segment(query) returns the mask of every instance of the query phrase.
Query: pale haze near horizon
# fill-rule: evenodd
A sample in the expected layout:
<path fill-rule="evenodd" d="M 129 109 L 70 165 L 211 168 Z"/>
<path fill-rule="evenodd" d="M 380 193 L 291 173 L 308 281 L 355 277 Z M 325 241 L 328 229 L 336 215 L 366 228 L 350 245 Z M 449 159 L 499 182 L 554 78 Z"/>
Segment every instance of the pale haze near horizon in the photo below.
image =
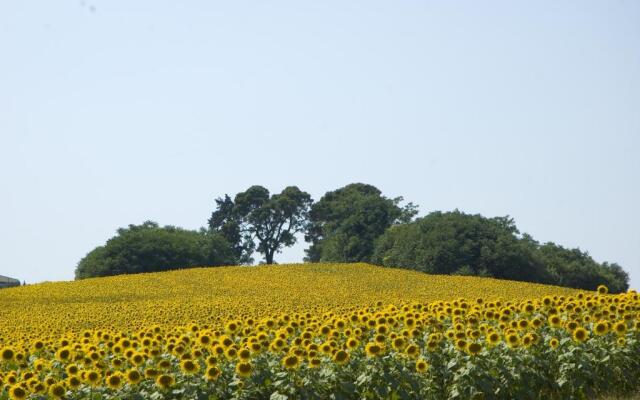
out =
<path fill-rule="evenodd" d="M 0 273 L 29 282 L 73 279 L 75 265 L 85 254 L 114 235 L 117 228 L 148 220 L 195 229 L 205 225 L 218 196 L 236 193 L 258 183 L 275 192 L 295 184 L 318 200 L 325 192 L 355 181 L 373 184 L 390 197 L 399 196 L 420 205 L 420 216 L 435 210 L 460 210 L 492 217 L 511 215 L 519 228 L 541 242 L 550 241 L 588 251 L 597 261 L 617 262 L 630 274 L 632 288 L 640 288 L 640 3 L 633 1 L 517 2 L 198 2 L 81 0 L 0 2 Z M 300 262 L 307 244 L 302 241 L 275 257 L 278 262 Z"/>

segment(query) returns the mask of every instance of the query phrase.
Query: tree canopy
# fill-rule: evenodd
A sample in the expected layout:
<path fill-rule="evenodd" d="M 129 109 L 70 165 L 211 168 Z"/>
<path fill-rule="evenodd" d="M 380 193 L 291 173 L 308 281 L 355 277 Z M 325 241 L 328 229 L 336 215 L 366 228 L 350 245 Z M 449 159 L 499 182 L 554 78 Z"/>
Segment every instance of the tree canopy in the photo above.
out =
<path fill-rule="evenodd" d="M 546 243 L 537 247 L 537 255 L 547 268 L 551 278 L 551 282 L 557 285 L 593 290 L 600 284 L 606 284 L 612 293 L 616 293 L 626 291 L 629 287 L 628 282 L 629 278 L 627 273 L 616 263 L 597 263 L 589 254 L 578 249 L 568 249 L 554 243 Z"/>
<path fill-rule="evenodd" d="M 202 231 L 192 231 L 172 226 L 161 227 L 155 222 L 147 221 L 140 225 L 130 225 L 126 228 L 118 228 L 117 235 L 108 240 L 105 245 L 97 247 L 79 261 L 75 273 L 77 279 L 101 276 L 160 271 L 200 266 L 232 265 L 237 262 L 231 247 L 224 237 L 218 234 Z"/>
<path fill-rule="evenodd" d="M 553 284 L 590 290 L 595 290 L 598 284 L 606 284 L 613 293 L 628 289 L 628 277 L 617 264 L 599 264 L 586 254 L 577 249 L 566 249 L 550 243 L 541 246 L 527 234 L 521 235 L 512 219 L 508 217 L 487 218 L 454 211 L 450 212 L 434 212 L 411 223 L 391 227 L 377 240 L 372 261 L 382 265 L 413 269 L 429 273 L 475 275 L 507 279 Z"/>
<path fill-rule="evenodd" d="M 411 202 L 401 208 L 402 197 L 390 199 L 382 195 L 379 189 L 371 185 L 360 183 L 354 183 L 325 194 L 319 201 L 312 206 L 309 215 L 309 226 L 304 239 L 312 244 L 306 251 L 306 261 L 316 262 L 321 261 L 344 262 L 369 262 L 373 252 L 374 242 L 388 228 L 394 224 L 410 221 L 417 212 L 416 208 Z"/>
<path fill-rule="evenodd" d="M 209 220 L 209 227 L 211 231 L 220 233 L 230 242 L 240 260 L 244 262 L 251 262 L 251 255 L 254 249 L 264 255 L 265 264 L 272 264 L 276 253 L 285 247 L 291 246 L 296 243 L 296 234 L 305 231 L 307 223 L 309 209 L 312 203 L 311 196 L 294 185 L 287 187 L 280 193 L 271 195 L 267 189 L 261 186 L 255 185 L 242 192 L 237 194 L 233 200 L 227 195 L 216 200 L 216 209 Z"/>
<path fill-rule="evenodd" d="M 116 236 L 87 254 L 77 265 L 76 278 L 156 271 L 197 266 L 252 264 L 254 251 L 262 254 L 265 263 L 272 264 L 277 253 L 297 242 L 296 235 L 303 234 L 307 243 L 305 262 L 368 262 L 380 265 L 412 269 L 428 273 L 473 275 L 536 282 L 592 290 L 600 284 L 606 284 L 612 293 L 628 290 L 629 277 L 619 264 L 611 263 L 598 263 L 589 254 L 578 249 L 568 249 L 554 243 L 539 243 L 526 233 L 520 233 L 513 219 L 507 216 L 490 218 L 459 212 L 434 212 L 416 220 L 417 206 L 410 202 L 403 205 L 403 197 L 388 198 L 375 186 L 362 183 L 353 183 L 327 193 L 314 203 L 310 195 L 295 186 L 288 186 L 279 193 L 271 194 L 264 186 L 254 185 L 232 197 L 227 194 L 215 200 L 215 209 L 208 220 L 208 228 L 192 231 L 172 226 L 161 227 L 152 221 L 119 229 Z"/>

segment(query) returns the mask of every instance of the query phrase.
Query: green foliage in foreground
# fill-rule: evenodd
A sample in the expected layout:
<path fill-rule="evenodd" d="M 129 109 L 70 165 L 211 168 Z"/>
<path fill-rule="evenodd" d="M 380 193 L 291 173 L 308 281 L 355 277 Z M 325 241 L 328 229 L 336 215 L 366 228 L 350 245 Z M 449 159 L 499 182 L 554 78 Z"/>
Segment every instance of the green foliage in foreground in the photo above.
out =
<path fill-rule="evenodd" d="M 624 397 L 640 391 L 640 342 L 629 333 L 624 346 L 618 345 L 615 337 L 602 337 L 577 346 L 568 335 L 561 339 L 557 348 L 553 349 L 543 342 L 528 348 L 510 349 L 504 344 L 486 348 L 475 356 L 458 351 L 450 342 L 443 341 L 439 347 L 423 355 L 428 364 L 426 372 L 417 372 L 414 359 L 398 356 L 392 352 L 369 359 L 361 350 L 352 352 L 350 361 L 344 365 L 327 362 L 316 368 L 302 366 L 296 369 L 285 369 L 278 358 L 267 352 L 251 360 L 255 371 L 247 378 L 238 377 L 233 362 L 222 360 L 218 366 L 221 375 L 214 381 L 206 380 L 204 371 L 208 368 L 203 364 L 200 371 L 191 375 L 180 374 L 179 358 L 168 354 L 162 357 L 171 361 L 172 367 L 162 373 L 180 377 L 170 388 L 162 389 L 149 379 L 136 385 L 126 384 L 119 389 L 85 387 L 67 394 L 64 398 L 73 399 L 109 400 L 122 399 L 207 399 L 269 399 L 273 400 L 298 399 L 520 399 L 591 399 L 606 396 Z M 0 400 L 10 399 L 6 391 L 0 391 Z M 32 399 L 47 399 L 52 397 L 38 396 Z"/>

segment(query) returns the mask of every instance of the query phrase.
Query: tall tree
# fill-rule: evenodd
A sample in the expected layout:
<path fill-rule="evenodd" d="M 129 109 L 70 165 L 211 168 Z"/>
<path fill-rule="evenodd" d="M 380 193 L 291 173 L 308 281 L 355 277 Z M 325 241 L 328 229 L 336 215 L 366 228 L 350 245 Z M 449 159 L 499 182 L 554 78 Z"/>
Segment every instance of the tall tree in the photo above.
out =
<path fill-rule="evenodd" d="M 240 264 L 249 264 L 253 262 L 252 254 L 255 248 L 255 245 L 248 232 L 242 232 L 241 220 L 238 216 L 236 211 L 234 202 L 229 195 L 225 195 L 224 198 L 219 198 L 215 200 L 216 204 L 216 211 L 213 212 L 208 222 L 210 230 L 221 234 L 231 245 L 234 255 Z"/>
<path fill-rule="evenodd" d="M 306 251 L 306 261 L 316 262 L 323 261 L 350 262 L 369 261 L 374 249 L 374 241 L 392 225 L 409 221 L 417 214 L 417 207 L 410 203 L 401 207 L 402 197 L 390 199 L 382 195 L 379 189 L 371 185 L 360 183 L 354 183 L 327 193 L 316 203 L 312 207 L 310 213 L 310 223 L 304 239 L 312 244 Z"/>
<path fill-rule="evenodd" d="M 244 262 L 250 262 L 252 253 L 254 249 L 263 254 L 265 263 L 270 264 L 274 263 L 274 256 L 284 247 L 292 246 L 296 241 L 295 234 L 306 231 L 309 210 L 312 203 L 311 195 L 294 186 L 286 187 L 281 193 L 271 195 L 266 188 L 257 185 L 251 187 L 245 191 L 237 194 L 233 200 L 227 195 L 216 200 L 216 209 L 209 220 L 210 229 L 223 234 L 236 250 Z"/>

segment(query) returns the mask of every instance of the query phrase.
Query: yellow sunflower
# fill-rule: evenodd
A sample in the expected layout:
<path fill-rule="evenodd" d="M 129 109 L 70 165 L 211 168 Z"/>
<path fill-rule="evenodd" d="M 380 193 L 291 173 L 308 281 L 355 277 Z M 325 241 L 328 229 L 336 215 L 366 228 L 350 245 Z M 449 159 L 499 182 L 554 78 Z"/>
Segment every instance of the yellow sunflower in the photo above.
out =
<path fill-rule="evenodd" d="M 467 345 L 467 352 L 470 354 L 475 356 L 475 355 L 479 354 L 482 350 L 482 346 L 480 343 L 474 342 L 472 342 Z"/>
<path fill-rule="evenodd" d="M 347 364 L 350 358 L 349 353 L 343 350 L 338 350 L 333 356 L 333 360 L 336 364 L 341 365 Z"/>
<path fill-rule="evenodd" d="M 126 379 L 129 384 L 134 385 L 139 383 L 142 379 L 142 374 L 136 369 L 130 369 L 126 374 Z"/>
<path fill-rule="evenodd" d="M 26 390 L 20 386 L 14 386 L 9 389 L 9 395 L 12 400 L 22 400 L 26 398 L 28 394 Z"/>
<path fill-rule="evenodd" d="M 253 365 L 249 362 L 240 362 L 236 364 L 236 366 L 235 370 L 238 375 L 239 376 L 245 378 L 250 376 L 253 370 Z"/>
<path fill-rule="evenodd" d="M 365 352 L 368 357 L 372 357 L 379 356 L 383 351 L 383 346 L 379 344 L 374 342 L 370 342 L 366 344 L 365 348 Z"/>
<path fill-rule="evenodd" d="M 429 364 L 425 360 L 421 358 L 416 361 L 415 367 L 417 372 L 423 373 L 427 371 L 429 366 Z"/>
<path fill-rule="evenodd" d="M 589 334 L 587 330 L 581 327 L 577 327 L 573 332 L 573 337 L 575 341 L 580 342 L 585 342 L 588 338 Z"/>
<path fill-rule="evenodd" d="M 284 357 L 282 361 L 282 365 L 287 369 L 297 369 L 299 366 L 300 362 L 299 358 L 295 355 L 291 354 L 285 357 Z"/>
<path fill-rule="evenodd" d="M 175 378 L 170 374 L 162 374 L 157 377 L 156 381 L 156 385 L 163 389 L 168 389 L 172 387 L 175 383 Z"/>
<path fill-rule="evenodd" d="M 118 389 L 123 385 L 124 381 L 122 374 L 118 372 L 112 374 L 106 378 L 106 383 L 108 387 L 114 390 Z"/>
<path fill-rule="evenodd" d="M 206 379 L 211 382 L 217 380 L 221 373 L 220 369 L 216 366 L 212 366 L 207 369 L 205 376 Z"/>

